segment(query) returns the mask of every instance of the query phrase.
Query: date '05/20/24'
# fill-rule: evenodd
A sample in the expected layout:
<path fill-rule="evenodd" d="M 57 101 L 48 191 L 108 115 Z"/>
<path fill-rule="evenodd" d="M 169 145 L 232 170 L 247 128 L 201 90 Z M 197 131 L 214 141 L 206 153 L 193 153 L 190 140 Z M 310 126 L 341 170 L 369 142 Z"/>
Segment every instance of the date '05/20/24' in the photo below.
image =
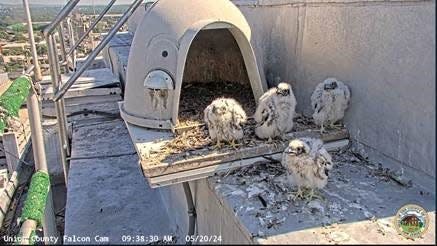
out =
<path fill-rule="evenodd" d="M 185 242 L 205 243 L 218 243 L 222 242 L 222 236 L 220 235 L 187 235 L 185 238 Z"/>
<path fill-rule="evenodd" d="M 122 239 L 122 242 L 134 242 L 141 243 L 141 242 L 145 243 L 160 242 L 160 241 L 165 242 L 174 242 L 177 238 L 171 235 L 165 235 L 161 237 L 157 235 L 150 235 L 146 236 L 142 235 L 123 235 L 121 239 Z M 222 242 L 222 238 L 221 235 L 188 235 L 184 237 L 186 243 L 187 242 L 195 242 L 199 243 L 206 242 L 218 243 Z"/>

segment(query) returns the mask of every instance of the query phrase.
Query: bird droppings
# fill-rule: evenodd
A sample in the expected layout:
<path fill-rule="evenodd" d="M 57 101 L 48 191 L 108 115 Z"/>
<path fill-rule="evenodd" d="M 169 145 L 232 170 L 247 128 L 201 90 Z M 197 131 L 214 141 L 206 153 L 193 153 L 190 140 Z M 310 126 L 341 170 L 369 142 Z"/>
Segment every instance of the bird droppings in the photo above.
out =
<path fill-rule="evenodd" d="M 351 149 L 331 153 L 334 161 L 334 167 L 330 175 L 327 186 L 320 192 L 323 198 L 309 200 L 294 199 L 293 191 L 297 189 L 289 185 L 284 169 L 279 162 L 268 160 L 256 162 L 253 165 L 219 174 L 209 179 L 210 186 L 215 188 L 216 194 L 224 199 L 228 205 L 239 209 L 238 217 L 251 233 L 253 237 L 264 238 L 274 235 L 311 228 L 349 223 L 355 221 L 371 221 L 386 217 L 393 216 L 400 207 L 411 200 L 414 195 L 422 197 L 419 190 L 413 191 L 414 187 L 408 187 L 400 185 L 395 181 L 375 173 L 375 166 L 363 158 L 363 160 L 357 158 Z M 349 241 L 348 235 L 338 231 L 328 232 L 326 237 L 336 243 Z M 423 204 L 433 204 L 433 197 L 429 196 Z M 388 229 L 382 226 L 381 225 L 380 234 Z"/>

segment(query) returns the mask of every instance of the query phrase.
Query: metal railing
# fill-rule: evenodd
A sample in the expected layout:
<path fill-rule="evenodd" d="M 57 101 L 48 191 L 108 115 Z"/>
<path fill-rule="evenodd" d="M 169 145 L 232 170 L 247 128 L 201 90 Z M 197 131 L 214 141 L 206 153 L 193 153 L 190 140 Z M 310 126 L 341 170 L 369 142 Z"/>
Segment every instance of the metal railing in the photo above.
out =
<path fill-rule="evenodd" d="M 68 165 L 67 158 L 70 154 L 70 148 L 67 135 L 68 130 L 67 119 L 65 112 L 65 107 L 64 96 L 72 86 L 108 43 L 121 27 L 125 24 L 128 19 L 144 0 L 134 0 L 122 16 L 111 29 L 105 37 L 93 51 L 87 57 L 80 68 L 76 70 L 75 57 L 75 51 L 85 39 L 88 34 L 95 28 L 112 6 L 116 0 L 111 0 L 105 8 L 99 15 L 87 31 L 74 43 L 73 33 L 69 32 L 69 49 L 67 53 L 66 51 L 63 27 L 63 22 L 73 10 L 80 0 L 71 0 L 65 5 L 51 23 L 43 30 L 48 47 L 48 53 L 51 77 L 54 94 L 53 100 L 55 105 L 58 127 L 58 132 L 61 149 L 61 160 L 64 171 L 65 184 L 67 184 L 68 172 Z M 68 66 L 68 60 L 71 55 L 73 62 L 73 72 L 67 82 L 63 83 L 61 79 L 61 73 L 60 66 Z M 54 36 L 55 30 L 59 27 L 62 55 L 63 61 L 59 61 L 56 43 Z"/>

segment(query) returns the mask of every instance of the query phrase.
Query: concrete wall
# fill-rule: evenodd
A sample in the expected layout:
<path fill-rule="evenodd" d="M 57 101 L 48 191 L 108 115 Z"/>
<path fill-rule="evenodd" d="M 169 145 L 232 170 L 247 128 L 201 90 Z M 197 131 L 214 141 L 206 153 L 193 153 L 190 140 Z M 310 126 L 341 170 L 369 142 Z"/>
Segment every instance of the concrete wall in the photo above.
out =
<path fill-rule="evenodd" d="M 252 42 L 258 59 L 262 59 L 264 72 L 273 76 L 279 76 L 293 85 L 298 102 L 297 110 L 311 116 L 310 96 L 316 85 L 327 77 L 334 76 L 348 84 L 352 92 L 352 103 L 345 120 L 354 140 L 363 144 L 374 153 L 373 157 L 422 171 L 435 178 L 435 1 L 405 1 L 305 0 L 301 1 L 285 0 L 232 1 L 239 6 L 252 28 Z"/>
<path fill-rule="evenodd" d="M 225 244 L 248 244 L 253 243 L 251 238 L 238 221 L 238 217 L 234 216 L 234 212 L 225 202 L 220 199 L 208 183 L 207 179 L 193 181 L 189 182 L 197 215 L 196 222 L 196 235 L 209 236 L 221 236 L 221 241 L 214 244 L 220 243 Z M 159 188 L 159 192 L 166 208 L 172 225 L 176 225 L 177 231 L 177 244 L 185 244 L 185 237 L 188 231 L 188 224 L 187 205 L 182 184 L 168 186 Z"/>

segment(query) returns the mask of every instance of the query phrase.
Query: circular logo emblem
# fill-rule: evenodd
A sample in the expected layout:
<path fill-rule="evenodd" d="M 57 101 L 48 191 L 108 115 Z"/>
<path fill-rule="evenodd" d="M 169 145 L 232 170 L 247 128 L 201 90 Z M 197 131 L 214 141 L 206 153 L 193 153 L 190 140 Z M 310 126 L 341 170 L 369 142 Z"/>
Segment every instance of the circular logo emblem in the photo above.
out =
<path fill-rule="evenodd" d="M 420 206 L 413 204 L 407 204 L 399 209 L 395 217 L 394 225 L 398 232 L 402 235 L 407 238 L 416 238 L 420 237 L 427 231 L 429 223 L 428 215 L 424 208 Z"/>

